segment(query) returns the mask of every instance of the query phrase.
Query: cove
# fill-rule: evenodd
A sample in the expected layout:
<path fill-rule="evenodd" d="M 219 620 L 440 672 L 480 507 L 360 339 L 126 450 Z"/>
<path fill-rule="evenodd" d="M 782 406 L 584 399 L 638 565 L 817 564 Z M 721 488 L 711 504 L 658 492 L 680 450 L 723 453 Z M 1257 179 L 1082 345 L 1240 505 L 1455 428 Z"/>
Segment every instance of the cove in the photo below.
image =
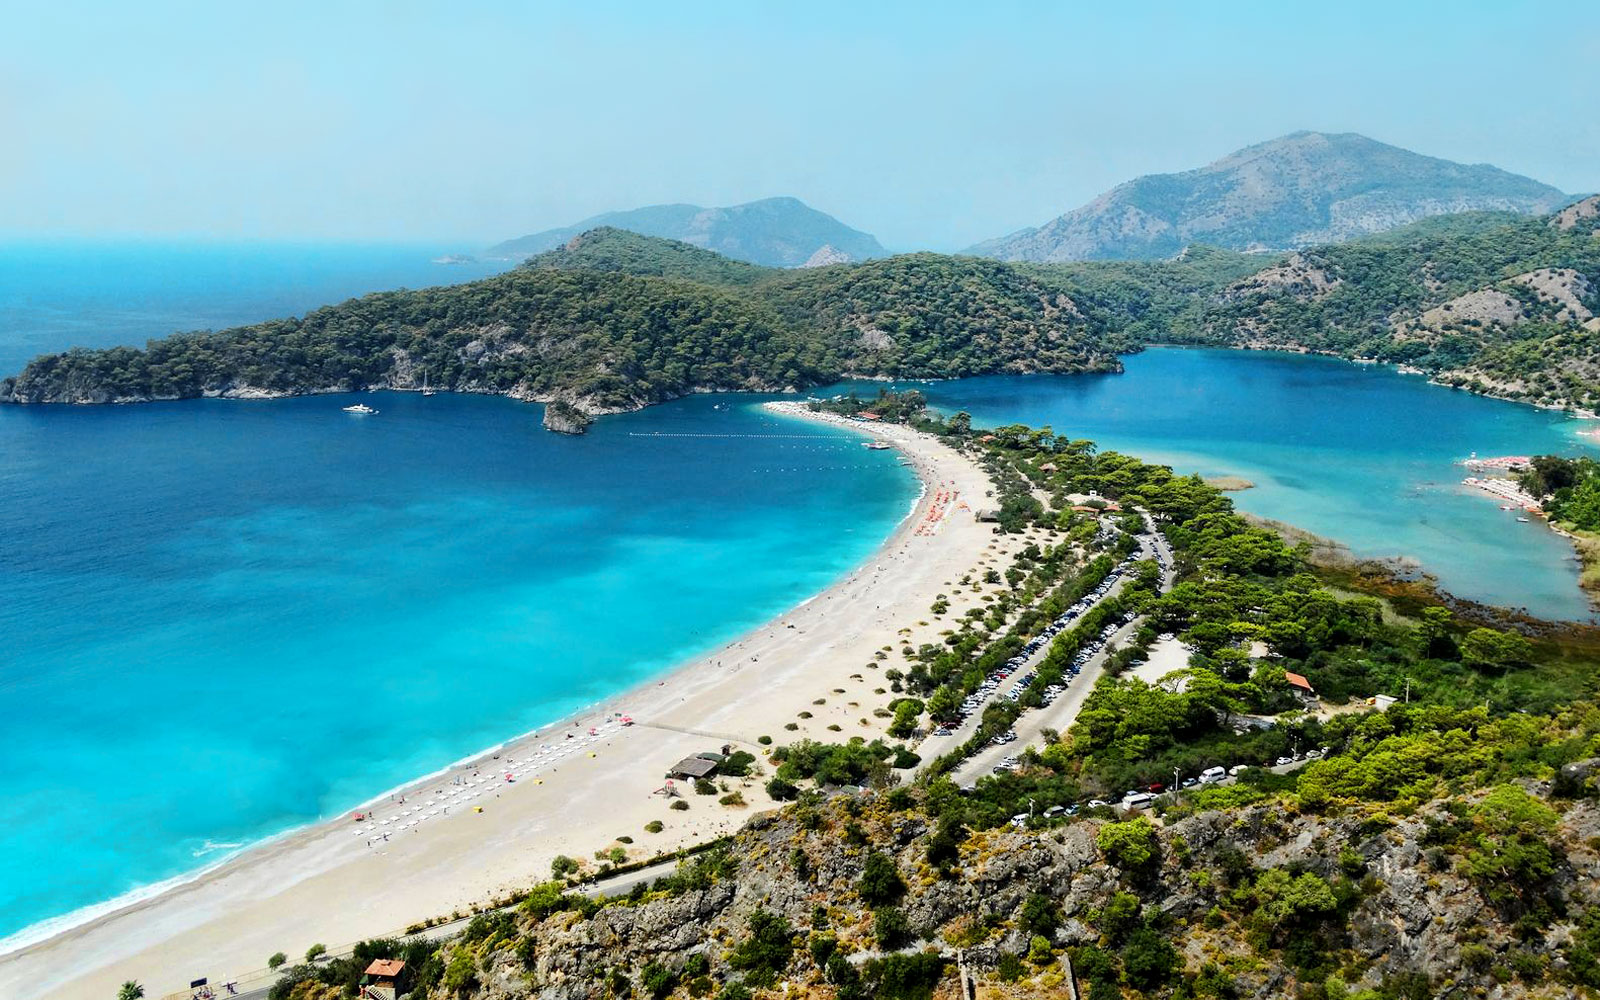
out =
<path fill-rule="evenodd" d="M 1359 556 L 1413 558 L 1454 595 L 1559 620 L 1592 620 L 1592 610 L 1577 583 L 1578 568 L 1570 544 L 1537 520 L 1522 524 L 1485 496 L 1460 486 L 1466 471 L 1456 463 L 1475 452 L 1480 455 L 1595 452 L 1575 431 L 1593 425 L 1562 414 L 1440 387 L 1385 367 L 1356 365 L 1328 357 L 1221 349 L 1157 348 L 1125 357 L 1121 375 L 1001 376 L 916 384 L 941 411 L 967 410 L 980 425 L 1050 425 L 1056 432 L 1202 475 L 1235 474 L 1253 481 L 1255 488 L 1231 494 L 1239 508 L 1345 543 Z"/>

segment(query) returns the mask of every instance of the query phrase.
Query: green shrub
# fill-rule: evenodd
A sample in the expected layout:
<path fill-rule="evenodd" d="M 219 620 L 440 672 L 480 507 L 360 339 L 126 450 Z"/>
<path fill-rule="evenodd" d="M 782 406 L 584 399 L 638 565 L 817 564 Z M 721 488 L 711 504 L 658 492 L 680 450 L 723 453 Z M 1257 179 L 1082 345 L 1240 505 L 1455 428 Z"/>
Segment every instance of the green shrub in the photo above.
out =
<path fill-rule="evenodd" d="M 912 940 L 912 931 L 908 920 L 903 912 L 896 907 L 884 906 L 873 911 L 873 932 L 875 940 L 880 950 L 891 951 L 901 948 Z"/>
<path fill-rule="evenodd" d="M 758 908 L 751 914 L 748 924 L 749 934 L 731 953 L 728 960 L 729 966 L 746 974 L 746 979 L 751 985 L 769 986 L 775 983 L 790 961 L 794 947 L 792 928 L 784 917 Z"/>
<path fill-rule="evenodd" d="M 1164 937 L 1150 928 L 1139 928 L 1130 934 L 1122 952 L 1124 973 L 1131 984 L 1145 992 L 1167 984 L 1181 965 L 1181 960 L 1172 944 Z"/>
<path fill-rule="evenodd" d="M 838 945 L 837 938 L 831 934 L 812 934 L 809 940 L 809 951 L 814 964 L 820 969 L 825 968 L 829 959 L 836 953 Z"/>
<path fill-rule="evenodd" d="M 894 902 L 906 891 L 906 885 L 893 860 L 885 854 L 875 851 L 867 855 L 857 889 L 862 900 L 870 907 L 878 907 Z"/>

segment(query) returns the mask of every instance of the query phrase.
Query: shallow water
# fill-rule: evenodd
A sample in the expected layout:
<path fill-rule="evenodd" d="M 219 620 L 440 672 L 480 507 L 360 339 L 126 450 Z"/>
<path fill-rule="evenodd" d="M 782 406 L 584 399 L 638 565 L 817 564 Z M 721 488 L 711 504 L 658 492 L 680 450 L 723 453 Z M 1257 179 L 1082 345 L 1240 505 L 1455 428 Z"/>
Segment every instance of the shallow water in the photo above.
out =
<path fill-rule="evenodd" d="M 1125 357 L 1125 375 L 994 377 L 918 385 L 941 410 L 967 409 L 979 424 L 1039 424 L 1187 472 L 1240 475 L 1257 485 L 1232 495 L 1239 507 L 1345 543 L 1360 555 L 1412 557 L 1458 596 L 1505 606 L 1524 606 L 1538 615 L 1558 619 L 1589 619 L 1592 611 L 1576 584 L 1577 567 L 1570 544 L 1536 520 L 1524 524 L 1485 495 L 1459 485 L 1467 471 L 1457 463 L 1472 454 L 1594 453 L 1594 447 L 1574 432 L 1595 422 L 1437 386 L 1383 367 L 1354 365 L 1332 358 L 1268 352 L 1163 348 Z"/>
<path fill-rule="evenodd" d="M 892 452 L 868 452 L 852 434 L 769 416 L 748 396 L 731 405 L 700 397 L 599 423 L 587 438 L 562 438 L 540 428 L 540 408 L 503 399 L 385 393 L 362 396 L 381 410 L 374 418 L 340 413 L 355 397 L 317 397 L 259 403 L 204 401 L 117 408 L 0 407 L 0 739 L 0 934 L 204 864 L 235 846 L 340 811 L 398 784 L 620 691 L 739 634 L 817 592 L 865 558 L 907 512 L 917 485 Z"/>

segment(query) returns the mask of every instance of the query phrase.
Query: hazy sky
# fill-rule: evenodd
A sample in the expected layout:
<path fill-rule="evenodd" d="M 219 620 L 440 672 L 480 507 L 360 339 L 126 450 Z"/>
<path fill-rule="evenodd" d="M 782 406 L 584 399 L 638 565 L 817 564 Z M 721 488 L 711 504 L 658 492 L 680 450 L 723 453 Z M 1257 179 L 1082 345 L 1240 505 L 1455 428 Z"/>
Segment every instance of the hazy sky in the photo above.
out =
<path fill-rule="evenodd" d="M 1362 133 L 1425 153 L 1510 168 L 1571 191 L 1600 190 L 1600 2 L 1574 3 L 1226 3 L 824 3 L 403 3 L 73 3 L 12 3 L 0 24 L 0 235 L 421 239 L 477 244 L 573 221 L 601 211 L 675 200 L 718 205 L 789 193 L 878 236 L 888 247 L 952 249 L 1053 217 L 1132 175 L 1198 166 L 1238 147 L 1301 128 Z"/>

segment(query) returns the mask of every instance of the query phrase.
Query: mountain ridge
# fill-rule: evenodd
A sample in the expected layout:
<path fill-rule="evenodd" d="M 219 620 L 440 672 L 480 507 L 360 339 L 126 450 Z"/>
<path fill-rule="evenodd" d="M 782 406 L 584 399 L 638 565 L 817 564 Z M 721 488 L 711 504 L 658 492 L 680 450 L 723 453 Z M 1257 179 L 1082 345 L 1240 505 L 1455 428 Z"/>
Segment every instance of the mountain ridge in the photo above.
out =
<path fill-rule="evenodd" d="M 1489 210 L 1536 214 L 1551 212 L 1570 201 L 1569 196 L 1549 185 L 1485 164 L 1467 165 L 1419 154 L 1357 134 L 1301 131 L 1240 149 L 1205 166 L 1176 173 L 1147 175 L 1127 181 L 1045 224 L 977 244 L 965 252 L 998 259 L 1049 262 L 1098 259 L 1140 259 L 1172 256 L 1190 243 L 1202 242 L 1235 250 L 1290 250 L 1370 235 L 1431 216 Z"/>
<path fill-rule="evenodd" d="M 525 257 L 555 249 L 575 237 L 598 228 L 615 228 L 657 238 L 676 240 L 723 254 L 733 259 L 769 267 L 803 267 L 827 247 L 829 259 L 865 260 L 889 256 L 873 235 L 855 229 L 793 197 L 772 197 L 726 207 L 705 207 L 681 202 L 603 213 L 568 226 L 546 230 L 502 242 L 485 251 L 492 257 Z"/>

